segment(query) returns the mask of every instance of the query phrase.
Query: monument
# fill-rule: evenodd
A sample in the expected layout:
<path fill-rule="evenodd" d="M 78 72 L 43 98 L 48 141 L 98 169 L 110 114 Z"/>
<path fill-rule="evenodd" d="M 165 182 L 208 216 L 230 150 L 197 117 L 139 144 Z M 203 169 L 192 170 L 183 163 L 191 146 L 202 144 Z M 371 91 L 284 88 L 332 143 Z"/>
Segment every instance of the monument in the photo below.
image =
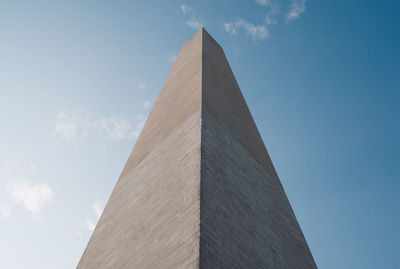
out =
<path fill-rule="evenodd" d="M 317 268 L 264 144 L 221 47 L 202 27 L 181 49 L 116 185 L 77 267 L 85 268 L 232 268 Z"/>

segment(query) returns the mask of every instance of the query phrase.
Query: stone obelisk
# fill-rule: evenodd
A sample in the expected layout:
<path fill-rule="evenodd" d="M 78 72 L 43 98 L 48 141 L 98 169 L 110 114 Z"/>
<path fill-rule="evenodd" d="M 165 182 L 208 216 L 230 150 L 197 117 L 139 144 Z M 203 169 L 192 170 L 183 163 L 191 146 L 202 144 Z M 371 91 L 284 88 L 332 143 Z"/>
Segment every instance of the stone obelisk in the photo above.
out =
<path fill-rule="evenodd" d="M 315 263 L 260 135 L 221 47 L 202 27 L 181 49 L 105 208 L 77 268 L 157 268 L 317 268 Z"/>

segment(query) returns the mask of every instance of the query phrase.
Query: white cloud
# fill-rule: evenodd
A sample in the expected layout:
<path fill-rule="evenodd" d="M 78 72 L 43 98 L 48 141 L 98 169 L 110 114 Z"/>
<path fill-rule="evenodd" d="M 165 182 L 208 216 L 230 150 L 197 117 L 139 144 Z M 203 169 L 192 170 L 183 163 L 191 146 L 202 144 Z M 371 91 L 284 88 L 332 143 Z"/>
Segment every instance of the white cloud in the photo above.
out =
<path fill-rule="evenodd" d="M 288 22 L 292 21 L 298 18 L 305 10 L 305 4 L 306 0 L 292 0 L 289 10 L 286 16 Z"/>
<path fill-rule="evenodd" d="M 40 219 L 42 208 L 53 201 L 55 194 L 53 189 L 47 182 L 43 180 L 43 175 L 41 175 L 38 167 L 32 164 L 27 165 L 23 165 L 10 161 L 0 161 L 0 217 L 6 218 L 9 217 L 14 209 L 10 205 L 21 205 L 29 212 L 30 212 L 35 219 Z"/>
<path fill-rule="evenodd" d="M 195 11 L 192 7 L 182 4 L 180 7 L 181 10 L 183 15 L 189 18 L 186 20 L 186 24 L 192 28 L 195 29 L 197 29 L 204 26 L 204 20 L 201 18 L 197 16 Z"/>
<path fill-rule="evenodd" d="M 223 26 L 224 26 L 224 30 L 230 34 L 233 35 L 237 34 L 237 32 L 236 28 L 235 23 L 224 23 Z"/>
<path fill-rule="evenodd" d="M 99 219 L 104 209 L 102 205 L 97 201 L 93 204 L 92 203 L 92 208 L 95 214 L 97 220 Z"/>
<path fill-rule="evenodd" d="M 270 6 L 272 3 L 272 1 L 270 0 L 256 0 L 256 3 L 263 6 Z"/>
<path fill-rule="evenodd" d="M 287 23 L 292 21 L 298 18 L 301 14 L 305 12 L 305 6 L 306 0 L 289 0 L 285 1 L 271 0 L 255 0 L 256 3 L 264 8 L 265 8 L 265 21 L 259 25 L 255 25 L 243 19 L 240 19 L 234 22 L 223 23 L 223 27 L 225 31 L 232 35 L 238 34 L 239 29 L 243 29 L 248 36 L 251 36 L 254 41 L 259 40 L 266 40 L 269 36 L 269 31 L 273 25 L 278 23 L 281 20 L 286 20 Z M 286 13 L 281 12 L 281 7 L 288 10 Z"/>
<path fill-rule="evenodd" d="M 190 19 L 186 21 L 186 24 L 190 26 L 190 27 L 194 29 L 198 29 L 202 27 L 203 27 L 203 23 L 198 19 L 193 17 L 191 18 Z"/>
<path fill-rule="evenodd" d="M 140 115 L 136 118 L 136 122 L 134 125 L 129 122 L 123 118 L 104 118 L 99 121 L 100 122 L 101 130 L 106 133 L 108 139 L 115 140 L 120 140 L 133 139 L 137 139 L 145 123 L 146 117 Z"/>
<path fill-rule="evenodd" d="M 56 120 L 56 126 L 53 132 L 54 136 L 67 140 L 71 140 L 84 139 L 88 137 L 90 133 L 95 133 L 104 135 L 106 139 L 113 140 L 124 140 L 137 138 L 144 124 L 144 119 L 130 121 L 123 117 L 105 117 L 94 119 L 88 116 L 84 112 L 83 116 L 81 111 L 69 114 L 64 112 L 59 113 Z M 143 106 L 147 105 L 147 101 Z"/>
<path fill-rule="evenodd" d="M 276 19 L 275 19 L 271 16 L 267 14 L 265 17 L 266 24 L 268 25 L 275 24 L 277 23 Z"/>
<path fill-rule="evenodd" d="M 30 182 L 26 181 L 24 182 L 13 182 L 11 185 L 11 189 L 10 191 L 12 200 L 18 203 L 22 203 L 27 210 L 31 212 L 34 217 L 38 217 L 41 210 L 44 205 L 52 201 L 54 197 L 54 193 L 52 189 L 46 182 L 40 183 L 35 183 Z"/>
<path fill-rule="evenodd" d="M 107 139 L 114 140 L 124 140 L 128 139 L 137 138 L 140 132 L 141 128 L 139 130 L 137 126 L 133 126 L 129 121 L 124 118 L 119 118 L 110 117 L 106 118 L 101 118 L 95 125 L 101 133 L 105 134 Z"/>
<path fill-rule="evenodd" d="M 173 63 L 174 63 L 177 57 L 176 55 L 172 55 L 172 54 L 168 56 L 168 62 Z"/>
<path fill-rule="evenodd" d="M 139 137 L 140 133 L 143 128 L 146 121 L 147 117 L 146 117 L 142 115 L 138 115 L 140 116 L 136 117 L 137 122 L 135 126 L 135 136 L 136 138 Z"/>
<path fill-rule="evenodd" d="M 94 231 L 96 224 L 98 221 L 99 220 L 104 208 L 103 207 L 97 200 L 96 202 L 92 204 L 92 209 L 95 216 L 95 220 L 91 217 L 85 219 L 82 223 L 82 227 L 83 227 L 91 233 Z M 80 234 L 79 232 L 78 235 Z"/>
<path fill-rule="evenodd" d="M 183 4 L 180 6 L 180 8 L 181 10 L 184 15 L 186 15 L 187 11 L 187 6 Z"/>
<path fill-rule="evenodd" d="M 280 8 L 277 1 L 275 0 L 256 0 L 256 3 L 267 8 L 267 11 L 265 17 L 265 21 L 266 25 L 276 24 L 277 22 L 276 15 L 279 13 L 280 9 Z"/>
<path fill-rule="evenodd" d="M 82 224 L 82 226 L 88 230 L 88 231 L 92 233 L 94 230 L 96 225 L 92 219 L 91 218 L 87 218 Z"/>
<path fill-rule="evenodd" d="M 274 4 L 270 6 L 265 16 L 265 21 L 266 25 L 269 25 L 276 24 L 278 20 L 277 21 L 277 16 L 280 12 L 280 9 L 277 3 L 274 3 Z"/>
<path fill-rule="evenodd" d="M 240 19 L 235 22 L 227 23 L 224 24 L 224 30 L 232 35 L 233 35 L 237 34 L 239 29 L 243 29 L 245 31 L 246 35 L 250 36 L 254 41 L 259 40 L 265 40 L 269 35 L 268 31 L 265 25 L 254 25 L 242 19 Z"/>
<path fill-rule="evenodd" d="M 151 106 L 151 103 L 146 101 L 146 102 L 143 103 L 143 108 L 147 109 L 148 108 Z"/>
<path fill-rule="evenodd" d="M 80 138 L 84 138 L 88 135 L 87 130 L 90 124 L 87 116 L 81 113 L 72 114 L 68 114 L 64 112 L 62 112 L 57 115 L 56 122 L 56 126 L 53 132 L 53 135 L 58 136 L 66 140 L 75 140 Z"/>

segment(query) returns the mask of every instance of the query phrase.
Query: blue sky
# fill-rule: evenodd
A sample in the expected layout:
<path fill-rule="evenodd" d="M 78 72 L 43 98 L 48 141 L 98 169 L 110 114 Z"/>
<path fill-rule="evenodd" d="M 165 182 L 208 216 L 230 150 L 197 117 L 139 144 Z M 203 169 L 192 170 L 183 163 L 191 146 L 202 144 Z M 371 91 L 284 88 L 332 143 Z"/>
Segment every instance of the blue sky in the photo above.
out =
<path fill-rule="evenodd" d="M 399 54 L 400 42 L 399 1 L 346 0 L 328 1 L 303 0 L 204 1 L 6 1 L 0 1 L 0 154 L 0 268 L 75 268 L 93 229 L 132 148 L 143 124 L 181 46 L 202 26 L 222 45 L 283 184 L 319 268 L 399 268 L 400 186 L 400 89 Z"/>

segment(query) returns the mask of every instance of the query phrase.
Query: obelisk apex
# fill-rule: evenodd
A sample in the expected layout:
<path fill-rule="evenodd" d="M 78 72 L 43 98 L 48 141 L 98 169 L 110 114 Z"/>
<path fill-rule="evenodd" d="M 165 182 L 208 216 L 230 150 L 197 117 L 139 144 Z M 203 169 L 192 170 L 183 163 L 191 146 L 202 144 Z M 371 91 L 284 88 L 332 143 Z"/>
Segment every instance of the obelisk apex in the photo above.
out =
<path fill-rule="evenodd" d="M 260 135 L 221 47 L 204 29 L 200 28 L 194 36 L 183 45 L 145 124 L 79 263 L 77 268 L 277 268 L 316 268 L 315 263 Z"/>

